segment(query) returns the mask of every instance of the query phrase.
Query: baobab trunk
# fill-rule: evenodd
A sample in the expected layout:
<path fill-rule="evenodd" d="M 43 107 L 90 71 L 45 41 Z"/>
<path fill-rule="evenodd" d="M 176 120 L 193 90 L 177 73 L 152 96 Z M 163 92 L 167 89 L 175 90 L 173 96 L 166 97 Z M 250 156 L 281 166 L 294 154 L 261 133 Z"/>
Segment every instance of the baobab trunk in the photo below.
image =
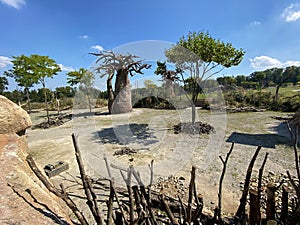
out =
<path fill-rule="evenodd" d="M 128 70 L 126 69 L 119 69 L 116 76 L 115 89 L 115 98 L 113 103 L 111 112 L 112 114 L 127 113 L 132 111 L 131 92 L 130 81 L 128 75 Z"/>
<path fill-rule="evenodd" d="M 112 113 L 112 107 L 114 100 L 114 94 L 112 84 L 112 76 L 110 76 L 107 80 L 107 84 L 108 100 L 108 107 L 109 113 Z"/>
<path fill-rule="evenodd" d="M 175 97 L 174 85 L 172 80 L 168 79 L 166 79 L 166 84 L 165 82 L 167 94 L 168 96 L 166 97 L 173 98 Z"/>

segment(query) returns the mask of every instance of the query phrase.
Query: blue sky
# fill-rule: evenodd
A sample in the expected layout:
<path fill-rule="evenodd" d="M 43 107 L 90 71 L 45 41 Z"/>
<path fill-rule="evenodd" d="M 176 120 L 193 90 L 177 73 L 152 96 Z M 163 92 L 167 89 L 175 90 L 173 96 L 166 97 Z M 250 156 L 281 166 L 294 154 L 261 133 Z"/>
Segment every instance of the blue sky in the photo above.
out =
<path fill-rule="evenodd" d="M 0 44 L 0 75 L 6 70 L 10 68 L 12 56 L 36 54 L 47 55 L 60 64 L 63 71 L 49 83 L 50 88 L 66 85 L 66 72 L 82 67 L 87 68 L 94 62 L 95 58 L 88 52 L 96 52 L 102 49 L 113 49 L 121 45 L 137 41 L 150 40 L 156 40 L 176 43 L 182 35 L 186 34 L 190 31 L 208 31 L 214 37 L 233 44 L 237 48 L 243 48 L 246 52 L 243 62 L 239 66 L 224 70 L 218 75 L 236 75 L 241 74 L 248 75 L 254 71 L 272 67 L 285 67 L 291 65 L 300 66 L 300 1 L 259 0 L 213 0 L 209 1 L 191 0 L 180 1 L 176 0 L 112 0 L 108 1 L 100 0 L 91 0 L 87 1 L 79 0 L 0 0 L 0 23 L 1 27 Z M 16 86 L 11 84 L 12 89 Z"/>

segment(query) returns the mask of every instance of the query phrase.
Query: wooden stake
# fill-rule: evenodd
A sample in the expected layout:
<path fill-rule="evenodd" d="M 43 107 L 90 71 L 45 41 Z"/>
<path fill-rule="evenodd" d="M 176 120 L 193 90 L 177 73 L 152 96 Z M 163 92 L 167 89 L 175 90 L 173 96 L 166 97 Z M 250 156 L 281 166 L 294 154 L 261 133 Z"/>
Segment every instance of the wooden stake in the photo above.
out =
<path fill-rule="evenodd" d="M 249 164 L 246 175 L 243 192 L 242 191 L 242 196 L 240 200 L 240 204 L 236 213 L 235 216 L 240 220 L 242 219 L 244 214 L 245 214 L 245 208 L 247 201 L 247 196 L 248 194 L 250 181 L 253 167 L 256 159 L 258 155 L 260 150 L 261 150 L 261 146 L 258 146 L 256 150 L 252 158 L 252 159 Z"/>
<path fill-rule="evenodd" d="M 252 225 L 259 225 L 260 223 L 260 206 L 259 201 L 257 197 L 258 193 L 258 191 L 257 191 L 253 189 L 252 188 L 249 192 L 250 196 L 250 207 L 249 224 Z"/>
<path fill-rule="evenodd" d="M 266 217 L 267 221 L 270 220 L 275 220 L 275 215 L 276 211 L 275 206 L 275 195 L 276 187 L 273 183 L 269 183 L 267 186 L 267 200 Z"/>
<path fill-rule="evenodd" d="M 218 216 L 217 214 L 218 220 L 221 220 L 222 208 L 222 185 L 223 181 L 226 171 L 227 163 L 230 156 L 233 150 L 234 146 L 234 142 L 233 141 L 230 149 L 226 156 L 225 160 L 225 162 L 221 156 L 219 156 L 223 164 L 223 169 L 220 178 L 219 185 L 218 202 Z"/>

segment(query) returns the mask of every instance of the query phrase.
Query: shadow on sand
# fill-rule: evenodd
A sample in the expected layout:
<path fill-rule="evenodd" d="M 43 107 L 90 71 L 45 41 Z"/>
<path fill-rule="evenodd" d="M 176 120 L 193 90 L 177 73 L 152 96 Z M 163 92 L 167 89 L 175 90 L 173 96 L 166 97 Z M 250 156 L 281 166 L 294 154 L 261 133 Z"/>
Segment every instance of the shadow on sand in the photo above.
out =
<path fill-rule="evenodd" d="M 289 133 L 287 124 L 286 122 L 282 122 L 276 126 L 272 127 L 271 130 L 277 133 L 273 134 L 249 134 L 245 133 L 233 132 L 230 136 L 226 141 L 227 142 L 233 142 L 241 144 L 249 145 L 254 146 L 260 146 L 268 148 L 275 148 L 277 144 L 278 145 L 284 145 L 291 146 L 293 143 Z M 295 128 L 291 127 L 293 134 L 295 134 Z M 299 144 L 300 142 L 300 134 L 299 132 L 298 143 Z"/>
<path fill-rule="evenodd" d="M 108 143 L 113 144 L 119 144 L 124 145 L 136 143 L 145 146 L 157 143 L 158 142 L 158 138 L 154 135 L 154 133 L 150 128 L 149 130 L 148 124 L 144 124 L 130 123 L 131 124 L 117 125 L 114 127 L 101 129 L 100 131 L 97 131 L 93 133 L 93 138 L 98 141 L 104 144 Z"/>
<path fill-rule="evenodd" d="M 251 134 L 243 133 L 233 132 L 230 136 L 226 141 L 227 142 L 234 142 L 240 144 L 255 146 L 261 146 L 267 148 L 275 148 L 277 144 L 278 145 L 291 145 L 291 141 L 290 138 L 284 136 L 280 136 L 276 134 Z"/>

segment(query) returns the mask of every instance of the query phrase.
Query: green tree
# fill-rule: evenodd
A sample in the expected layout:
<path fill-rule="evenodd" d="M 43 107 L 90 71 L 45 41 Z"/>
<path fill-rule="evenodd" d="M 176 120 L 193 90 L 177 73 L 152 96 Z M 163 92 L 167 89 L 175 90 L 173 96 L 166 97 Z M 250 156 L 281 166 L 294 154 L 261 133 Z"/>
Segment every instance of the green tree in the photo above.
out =
<path fill-rule="evenodd" d="M 274 102 L 276 104 L 278 103 L 279 97 L 279 90 L 282 85 L 287 82 L 293 77 L 296 71 L 296 66 L 289 66 L 291 67 L 287 67 L 284 69 L 279 69 L 275 71 L 276 83 L 277 84 L 275 93 Z"/>
<path fill-rule="evenodd" d="M 31 112 L 30 102 L 29 89 L 35 84 L 40 83 L 43 87 L 44 90 L 46 90 L 46 78 L 51 78 L 59 72 L 61 71 L 60 67 L 56 63 L 55 61 L 47 56 L 44 56 L 33 54 L 29 56 L 22 55 L 20 56 L 13 56 L 14 61 L 12 59 L 13 67 L 11 70 L 5 72 L 5 75 L 13 77 L 19 86 L 24 87 L 29 105 L 29 112 Z M 47 91 L 44 91 L 44 97 L 47 115 L 48 124 L 50 120 L 49 114 L 47 96 Z"/>
<path fill-rule="evenodd" d="M 199 92 L 199 88 L 197 86 L 214 75 L 220 72 L 225 68 L 239 65 L 241 62 L 245 53 L 242 49 L 237 49 L 233 47 L 231 43 L 226 43 L 222 41 L 216 39 L 210 36 L 209 32 L 189 32 L 188 36 L 182 36 L 176 45 L 166 51 L 165 54 L 168 59 L 168 61 L 176 64 L 176 68 L 179 68 L 183 71 L 188 70 L 192 79 L 196 81 L 192 93 L 192 100 L 194 104 L 192 106 L 192 123 L 195 124 L 195 117 L 196 113 L 195 108 L 195 103 L 197 100 Z"/>
<path fill-rule="evenodd" d="M 57 98 L 61 99 L 66 98 L 73 98 L 75 94 L 75 90 L 71 87 L 70 86 L 66 86 L 64 87 L 58 87 L 55 89 L 55 93 L 57 97 Z"/>
<path fill-rule="evenodd" d="M 236 77 L 236 82 L 237 86 L 242 86 L 245 81 L 246 83 L 246 76 L 244 75 L 239 75 L 237 76 Z"/>
<path fill-rule="evenodd" d="M 92 86 L 94 82 L 94 74 L 90 71 L 86 69 L 82 68 L 81 68 L 77 71 L 71 71 L 67 73 L 68 77 L 66 82 L 72 86 L 78 85 L 79 83 L 79 89 L 77 90 L 83 91 L 86 96 L 88 101 L 89 111 L 92 112 L 92 104 L 91 97 L 93 98 L 91 91 L 92 91 Z"/>
<path fill-rule="evenodd" d="M 226 89 L 230 87 L 234 87 L 237 83 L 237 79 L 234 77 L 228 76 L 224 76 L 222 77 L 218 77 L 217 80 L 219 84 L 223 85 Z"/>
<path fill-rule="evenodd" d="M 79 70 L 77 71 L 71 71 L 67 73 L 67 83 L 71 86 L 75 86 L 79 84 L 83 78 L 85 74 L 88 70 L 83 68 L 79 68 Z"/>
<path fill-rule="evenodd" d="M 0 94 L 4 94 L 2 93 L 7 89 L 8 81 L 6 77 L 0 77 Z"/>
<path fill-rule="evenodd" d="M 145 85 L 146 89 L 154 90 L 158 88 L 158 86 L 151 80 L 145 80 L 144 83 L 144 87 Z"/>
<path fill-rule="evenodd" d="M 28 113 L 31 113 L 31 106 L 30 101 L 31 103 L 30 94 L 30 88 L 32 88 L 34 84 L 38 83 L 38 77 L 33 73 L 32 66 L 32 61 L 30 57 L 23 55 L 19 56 L 13 56 L 13 60 L 12 61 L 13 65 L 12 69 L 8 69 L 10 70 L 4 72 L 5 77 L 6 76 L 11 77 L 14 79 L 18 86 L 23 87 L 26 95 L 28 107 Z"/>
<path fill-rule="evenodd" d="M 38 82 L 42 85 L 44 92 L 44 98 L 47 116 L 47 120 L 49 124 L 50 122 L 49 110 L 48 103 L 48 92 L 46 89 L 46 79 L 49 78 L 53 78 L 53 76 L 59 74 L 57 73 L 62 71 L 61 70 L 58 64 L 52 59 L 48 57 L 50 56 L 44 56 L 34 54 L 30 56 L 30 66 L 32 74 L 37 78 Z"/>

